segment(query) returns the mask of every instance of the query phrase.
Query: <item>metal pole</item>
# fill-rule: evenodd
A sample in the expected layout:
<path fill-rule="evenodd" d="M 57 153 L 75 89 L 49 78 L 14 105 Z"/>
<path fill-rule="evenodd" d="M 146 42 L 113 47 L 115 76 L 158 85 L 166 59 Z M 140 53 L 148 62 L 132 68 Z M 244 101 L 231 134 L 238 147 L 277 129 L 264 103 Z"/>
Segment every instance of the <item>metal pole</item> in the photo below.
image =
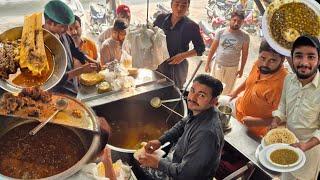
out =
<path fill-rule="evenodd" d="M 200 67 L 203 62 L 202 59 L 198 64 L 189 81 L 184 89 L 180 98 L 182 99 L 180 100 L 184 100 L 184 95 L 187 90 L 188 87 L 193 80 Z M 167 123 L 171 116 L 172 115 L 172 111 L 171 111 L 167 118 L 166 117 L 166 121 L 165 122 Z M 173 110 L 175 110 L 177 106 L 179 103 L 180 102 L 178 102 L 174 105 Z"/>
<path fill-rule="evenodd" d="M 148 28 L 148 24 L 149 14 L 149 0 L 147 0 L 147 15 L 146 24 Z"/>
<path fill-rule="evenodd" d="M 259 9 L 260 13 L 260 15 L 263 15 L 265 11 L 265 10 L 260 0 L 254 0 L 255 4 L 256 4 L 258 9 Z"/>

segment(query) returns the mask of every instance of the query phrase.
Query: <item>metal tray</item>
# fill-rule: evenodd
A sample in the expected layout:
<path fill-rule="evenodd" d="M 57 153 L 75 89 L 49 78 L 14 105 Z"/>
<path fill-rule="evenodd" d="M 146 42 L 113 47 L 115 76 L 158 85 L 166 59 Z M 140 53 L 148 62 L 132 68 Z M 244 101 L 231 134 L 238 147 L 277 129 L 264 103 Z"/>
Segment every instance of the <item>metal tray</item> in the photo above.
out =
<path fill-rule="evenodd" d="M 154 71 L 147 69 L 140 69 L 139 68 L 138 75 L 134 77 L 135 79 L 136 87 L 133 89 L 127 89 L 116 91 L 112 91 L 104 93 L 101 94 L 97 93 L 97 89 L 96 86 L 82 86 L 80 87 L 77 95 L 77 99 L 80 99 L 81 101 L 86 103 L 87 105 L 92 107 L 112 102 L 116 101 L 133 96 L 147 92 L 175 85 L 173 84 L 175 83 L 162 74 L 156 71 Z"/>

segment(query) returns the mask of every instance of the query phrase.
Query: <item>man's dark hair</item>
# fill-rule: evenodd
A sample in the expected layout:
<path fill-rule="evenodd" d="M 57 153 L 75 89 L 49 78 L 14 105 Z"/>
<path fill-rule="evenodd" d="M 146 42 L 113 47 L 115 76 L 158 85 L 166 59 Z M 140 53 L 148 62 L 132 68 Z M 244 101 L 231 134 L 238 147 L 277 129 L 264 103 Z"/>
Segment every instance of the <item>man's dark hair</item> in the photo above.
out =
<path fill-rule="evenodd" d="M 281 58 L 284 58 L 284 55 L 281 54 L 274 50 L 268 43 L 265 39 L 263 40 L 262 40 L 260 45 L 259 52 L 260 53 L 263 51 L 271 52 L 276 54 L 280 55 Z"/>
<path fill-rule="evenodd" d="M 80 25 L 81 28 L 81 20 L 79 16 L 75 15 L 75 21 L 78 21 Z"/>
<path fill-rule="evenodd" d="M 193 81 L 194 82 L 199 82 L 199 83 L 207 86 L 211 88 L 212 90 L 212 95 L 213 97 L 217 97 L 221 94 L 223 90 L 223 86 L 220 80 L 217 79 L 211 76 L 205 74 L 201 74 L 197 76 Z"/>
<path fill-rule="evenodd" d="M 126 22 L 125 21 L 125 20 L 118 18 L 114 21 L 113 29 L 117 31 L 124 30 L 128 28 L 128 26 Z"/>
<path fill-rule="evenodd" d="M 291 52 L 291 57 L 293 57 L 293 54 L 295 49 L 300 47 L 303 46 L 308 46 L 316 48 L 318 53 L 318 56 L 320 56 L 320 44 L 319 39 L 316 38 L 316 37 L 308 35 L 305 35 L 298 37 L 293 44 Z"/>
<path fill-rule="evenodd" d="M 190 5 L 190 0 L 188 0 L 188 5 Z M 171 3 L 172 4 L 174 0 L 172 0 Z"/>
<path fill-rule="evenodd" d="M 235 17 L 236 16 L 243 20 L 245 19 L 244 11 L 236 10 L 237 11 L 233 11 L 231 14 L 231 18 Z"/>

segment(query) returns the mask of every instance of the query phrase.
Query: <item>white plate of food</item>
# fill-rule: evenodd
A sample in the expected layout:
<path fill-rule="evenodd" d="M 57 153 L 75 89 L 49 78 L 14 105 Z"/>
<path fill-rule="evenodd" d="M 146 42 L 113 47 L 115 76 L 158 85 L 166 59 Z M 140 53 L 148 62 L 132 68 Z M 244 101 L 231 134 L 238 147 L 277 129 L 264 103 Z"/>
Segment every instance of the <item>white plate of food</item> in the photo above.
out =
<path fill-rule="evenodd" d="M 260 144 L 257 148 L 255 152 L 255 156 L 258 160 L 259 157 L 259 153 L 263 150 L 262 144 Z"/>
<path fill-rule="evenodd" d="M 261 142 L 262 147 L 264 148 L 270 145 L 278 143 L 288 144 L 292 144 L 298 142 L 298 140 L 297 138 L 291 131 L 286 128 L 278 128 L 270 130 L 262 139 Z"/>
<path fill-rule="evenodd" d="M 259 154 L 259 162 L 266 168 L 273 171 L 278 172 L 290 172 L 295 171 L 299 169 L 304 165 L 306 161 L 306 157 L 305 155 L 300 149 L 292 147 L 286 144 L 273 144 L 263 149 Z M 280 156 L 278 156 L 279 154 L 278 153 L 282 154 L 283 152 L 276 150 L 285 150 L 291 153 L 283 158 L 280 154 Z M 299 158 L 294 157 L 292 158 L 294 159 L 289 162 L 283 159 L 291 155 L 293 154 Z M 269 158 L 273 153 L 273 156 L 275 152 L 277 157 L 280 157 L 280 159 Z M 291 149 L 294 148 L 294 150 Z"/>
<path fill-rule="evenodd" d="M 275 144 L 274 146 L 270 147 L 266 153 L 267 158 L 268 162 L 278 167 L 286 167 L 288 168 L 293 167 L 299 164 L 302 160 L 302 155 L 303 153 L 301 149 L 297 148 L 284 144 Z"/>

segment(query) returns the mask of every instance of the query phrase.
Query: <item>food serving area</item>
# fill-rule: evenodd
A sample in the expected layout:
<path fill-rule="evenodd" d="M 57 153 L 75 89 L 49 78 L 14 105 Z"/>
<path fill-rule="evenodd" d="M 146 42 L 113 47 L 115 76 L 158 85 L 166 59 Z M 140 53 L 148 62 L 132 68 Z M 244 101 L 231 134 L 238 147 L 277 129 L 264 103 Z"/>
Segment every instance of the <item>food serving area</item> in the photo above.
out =
<path fill-rule="evenodd" d="M 12 68 L 1 77 L 0 84 L 2 88 L 0 95 L 0 179 L 81 179 L 77 176 L 83 167 L 91 163 L 98 163 L 97 157 L 99 153 L 105 146 L 105 140 L 109 138 L 108 146 L 112 151 L 113 162 L 119 160 L 132 166 L 125 179 L 147 179 L 134 157 L 133 153 L 140 148 L 140 143 L 159 138 L 163 133 L 188 114 L 186 99 L 187 92 L 179 90 L 169 78 L 154 70 L 141 68 L 131 69 L 125 68 L 118 64 L 112 64 L 105 70 L 78 77 L 81 84 L 76 95 L 64 94 L 48 91 L 55 86 L 65 73 L 67 64 L 66 54 L 60 41 L 50 32 L 43 30 L 43 51 L 51 62 L 48 66 L 49 70 L 45 81 L 41 78 L 41 88 L 30 88 L 25 82 L 38 83 L 34 81 L 17 79 L 25 71 L 24 67 L 13 64 Z M 279 179 L 281 173 L 301 167 L 306 160 L 304 156 L 296 166 L 289 168 L 275 168 L 265 160 L 265 148 L 262 140 L 251 135 L 245 126 L 231 116 L 231 112 L 224 112 L 218 108 L 225 130 L 225 144 L 236 150 L 244 161 L 244 165 L 224 178 L 225 180 L 241 178 Z M 17 49 L 26 48 L 16 46 L 22 41 L 27 41 L 23 27 L 17 27 L 8 30 L 0 35 L 1 46 L 7 48 L 5 52 L 10 62 L 17 62 Z M 284 42 L 291 38 L 285 39 L 278 37 L 273 39 L 268 26 L 273 19 L 267 17 L 269 11 L 273 13 L 274 9 L 268 9 L 264 16 L 262 29 L 271 43 L 281 46 L 281 41 L 283 46 L 279 48 L 283 54 L 287 54 L 290 43 Z M 109 124 L 112 130 L 111 134 L 105 134 L 100 130 L 101 124 L 98 117 L 104 118 Z M 301 34 L 304 28 L 300 27 L 288 29 L 288 34 Z M 310 10 L 313 4 L 308 1 L 307 5 L 303 4 L 303 9 L 308 5 Z M 313 15 L 319 17 L 320 12 L 316 11 Z M 172 145 L 163 149 L 167 152 Z M 318 33 L 311 30 L 310 33 Z M 277 38 L 281 39 L 279 44 Z M 28 59 L 22 60 L 28 62 Z M 281 26 L 277 24 L 273 26 Z"/>

